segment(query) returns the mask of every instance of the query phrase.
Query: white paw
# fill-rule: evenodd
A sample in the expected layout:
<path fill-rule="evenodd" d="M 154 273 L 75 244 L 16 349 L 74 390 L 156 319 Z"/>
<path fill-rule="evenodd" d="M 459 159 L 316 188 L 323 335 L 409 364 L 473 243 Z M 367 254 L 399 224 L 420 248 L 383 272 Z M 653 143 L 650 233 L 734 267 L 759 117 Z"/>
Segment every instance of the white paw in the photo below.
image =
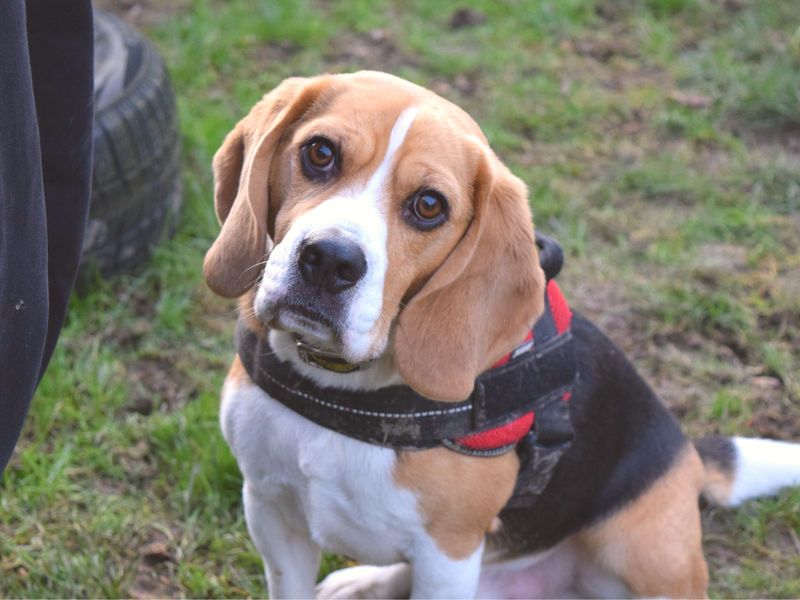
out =
<path fill-rule="evenodd" d="M 321 600 L 355 598 L 359 599 L 374 598 L 406 598 L 410 595 L 411 574 L 409 565 L 402 563 L 381 567 L 364 565 L 341 569 L 330 574 L 316 586 L 316 597 Z"/>

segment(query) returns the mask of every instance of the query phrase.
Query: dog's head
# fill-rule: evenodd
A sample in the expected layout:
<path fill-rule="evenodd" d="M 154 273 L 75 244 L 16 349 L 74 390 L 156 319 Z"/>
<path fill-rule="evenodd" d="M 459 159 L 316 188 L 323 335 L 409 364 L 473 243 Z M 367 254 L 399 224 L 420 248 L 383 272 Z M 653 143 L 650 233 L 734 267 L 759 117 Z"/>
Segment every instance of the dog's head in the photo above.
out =
<path fill-rule="evenodd" d="M 223 297 L 238 297 L 252 289 L 254 314 L 269 327 L 290 331 L 309 343 L 357 364 L 390 352 L 401 375 L 415 390 L 433 399 L 460 400 L 471 394 L 475 377 L 522 339 L 542 310 L 544 278 L 539 266 L 525 187 L 495 156 L 479 128 L 465 112 L 426 89 L 383 73 L 363 72 L 352 74 L 288 79 L 264 97 L 228 135 L 214 158 L 215 208 L 223 229 L 204 259 L 207 284 Z"/>

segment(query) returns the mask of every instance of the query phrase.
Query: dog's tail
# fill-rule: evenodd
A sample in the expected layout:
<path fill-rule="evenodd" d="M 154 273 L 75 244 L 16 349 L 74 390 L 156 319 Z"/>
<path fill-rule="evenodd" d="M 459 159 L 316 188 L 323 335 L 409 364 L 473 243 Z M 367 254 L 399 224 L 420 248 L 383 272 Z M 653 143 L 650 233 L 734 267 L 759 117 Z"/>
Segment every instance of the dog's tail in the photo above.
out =
<path fill-rule="evenodd" d="M 702 491 L 703 497 L 713 504 L 724 506 L 734 506 L 754 497 L 776 494 L 780 489 L 789 486 L 800 486 L 800 444 L 763 439 L 735 437 L 704 437 L 694 442 L 705 467 L 706 475 L 705 485 Z"/>

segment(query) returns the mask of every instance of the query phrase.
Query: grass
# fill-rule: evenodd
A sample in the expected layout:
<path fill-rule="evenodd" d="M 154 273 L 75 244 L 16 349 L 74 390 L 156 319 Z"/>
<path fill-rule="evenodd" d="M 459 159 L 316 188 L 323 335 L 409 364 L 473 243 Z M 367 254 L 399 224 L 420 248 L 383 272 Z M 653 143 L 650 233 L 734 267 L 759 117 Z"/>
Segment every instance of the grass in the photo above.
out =
<path fill-rule="evenodd" d="M 218 229 L 211 205 L 210 159 L 225 133 L 261 95 L 289 75 L 371 68 L 390 71 L 430 87 L 464 107 L 480 122 L 500 156 L 529 184 L 537 227 L 560 238 L 569 256 L 561 284 L 573 304 L 599 322 L 628 353 L 693 435 L 715 432 L 797 439 L 800 428 L 800 82 L 799 17 L 793 0 L 589 0 L 469 3 L 485 20 L 472 26 L 452 29 L 449 19 L 465 2 L 314 1 L 198 0 L 104 4 L 141 26 L 163 52 L 173 77 L 183 129 L 185 207 L 178 233 L 158 249 L 152 262 L 138 273 L 99 283 L 88 295 L 74 298 L 61 341 L 36 397 L 18 449 L 0 485 L 0 597 L 264 596 L 261 563 L 245 532 L 240 501 L 241 476 L 217 429 L 218 394 L 232 351 L 233 304 L 214 298 L 201 281 L 201 259 Z M 731 510 L 705 511 L 705 545 L 715 597 L 799 597 L 800 591 L 800 490 Z M 342 564 L 338 557 L 326 557 L 323 573 Z"/>

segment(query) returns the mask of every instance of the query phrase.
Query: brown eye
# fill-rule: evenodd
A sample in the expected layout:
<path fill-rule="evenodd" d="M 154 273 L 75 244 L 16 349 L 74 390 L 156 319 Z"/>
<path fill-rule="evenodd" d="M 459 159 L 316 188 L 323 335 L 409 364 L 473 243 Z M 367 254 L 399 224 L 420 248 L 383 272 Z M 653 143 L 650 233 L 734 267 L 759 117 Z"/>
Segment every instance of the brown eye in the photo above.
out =
<path fill-rule="evenodd" d="M 312 143 L 308 148 L 308 161 L 315 167 L 322 169 L 331 164 L 334 158 L 334 151 L 331 145 L 324 140 L 319 140 Z"/>
<path fill-rule="evenodd" d="M 314 137 L 305 144 L 301 149 L 301 164 L 304 174 L 311 180 L 320 180 L 325 181 L 335 175 L 339 167 L 339 157 L 335 144 L 326 138 L 322 137 Z"/>
<path fill-rule="evenodd" d="M 438 192 L 428 189 L 423 189 L 414 194 L 410 199 L 406 213 L 406 219 L 410 224 L 419 229 L 426 230 L 436 227 L 444 222 L 447 217 L 447 203 L 444 197 Z"/>
<path fill-rule="evenodd" d="M 439 196 L 429 192 L 419 194 L 414 202 L 413 208 L 416 216 L 423 220 L 432 220 L 437 218 L 442 213 L 444 209 L 442 200 Z"/>

